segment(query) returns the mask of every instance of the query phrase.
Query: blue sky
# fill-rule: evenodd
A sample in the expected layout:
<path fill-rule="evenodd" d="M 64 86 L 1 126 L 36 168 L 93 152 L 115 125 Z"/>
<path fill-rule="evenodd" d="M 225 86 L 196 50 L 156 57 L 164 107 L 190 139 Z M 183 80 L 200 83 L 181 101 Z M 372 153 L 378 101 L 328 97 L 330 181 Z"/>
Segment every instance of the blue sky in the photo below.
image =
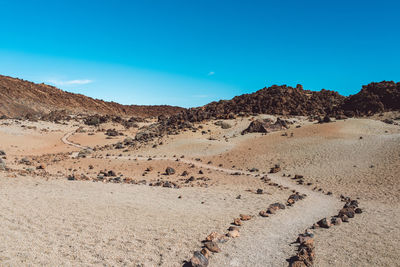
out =
<path fill-rule="evenodd" d="M 358 92 L 362 85 L 373 81 L 390 80 L 400 81 L 400 22 L 399 17 L 400 1 L 276 1 L 211 1 L 207 0 L 161 1 L 120 1 L 84 0 L 34 1 L 0 0 L 0 74 L 18 77 L 36 82 L 44 82 L 69 91 L 126 104 L 168 104 L 189 107 L 202 105 L 214 100 L 225 99 L 275 84 L 295 85 L 300 82 L 306 89 L 317 90 L 324 88 L 334 90 L 346 95 Z"/>

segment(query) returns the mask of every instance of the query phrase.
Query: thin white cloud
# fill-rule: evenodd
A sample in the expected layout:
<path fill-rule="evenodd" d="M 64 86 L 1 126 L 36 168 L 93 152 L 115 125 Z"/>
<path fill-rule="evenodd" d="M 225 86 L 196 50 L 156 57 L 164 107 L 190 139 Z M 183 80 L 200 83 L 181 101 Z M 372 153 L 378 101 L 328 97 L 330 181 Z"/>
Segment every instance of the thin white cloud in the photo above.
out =
<path fill-rule="evenodd" d="M 200 98 L 206 98 L 210 96 L 208 95 L 193 95 L 193 97 Z"/>
<path fill-rule="evenodd" d="M 208 76 L 216 75 L 215 74 L 215 72 L 214 71 L 210 71 L 208 74 Z"/>
<path fill-rule="evenodd" d="M 87 79 L 84 79 L 80 80 L 71 80 L 67 81 L 55 80 L 48 80 L 47 82 L 51 83 L 55 85 L 82 85 L 91 83 L 94 81 Z"/>

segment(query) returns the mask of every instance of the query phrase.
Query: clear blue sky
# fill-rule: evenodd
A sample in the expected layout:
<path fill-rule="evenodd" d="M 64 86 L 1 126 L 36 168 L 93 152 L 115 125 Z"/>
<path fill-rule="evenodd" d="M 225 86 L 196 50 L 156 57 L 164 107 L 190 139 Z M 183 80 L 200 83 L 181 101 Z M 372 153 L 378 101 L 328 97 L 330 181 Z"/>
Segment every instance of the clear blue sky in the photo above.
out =
<path fill-rule="evenodd" d="M 0 0 L 0 74 L 8 75 L 34 81 L 52 84 L 69 91 L 126 104 L 168 104 L 188 107 L 202 105 L 214 100 L 227 99 L 239 94 L 252 92 L 273 84 L 285 84 L 293 86 L 300 82 L 306 89 L 317 90 L 324 88 L 338 91 L 345 95 L 356 93 L 362 85 L 372 81 L 391 80 L 400 81 L 400 1 L 320 1 L 295 0 L 231 1 L 186 0 L 178 1 L 122 1 L 80 0 L 34 1 Z"/>

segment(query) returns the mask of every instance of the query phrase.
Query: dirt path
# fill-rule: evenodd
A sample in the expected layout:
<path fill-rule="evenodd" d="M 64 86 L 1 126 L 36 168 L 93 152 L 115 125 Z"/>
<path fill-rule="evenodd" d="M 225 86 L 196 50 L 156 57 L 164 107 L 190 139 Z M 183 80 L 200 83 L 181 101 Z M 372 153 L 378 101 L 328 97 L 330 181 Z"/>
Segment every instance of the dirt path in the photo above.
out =
<path fill-rule="evenodd" d="M 77 130 L 70 132 L 69 132 L 64 135 L 61 139 L 61 141 L 65 144 L 78 148 L 83 149 L 87 149 L 88 147 L 83 146 L 79 144 L 74 143 L 68 140 L 69 137 L 73 135 L 76 131 Z"/>
<path fill-rule="evenodd" d="M 290 179 L 276 175 L 268 174 L 271 181 L 290 188 L 307 195 L 306 199 L 298 202 L 292 207 L 286 209 L 268 218 L 256 217 L 242 226 L 240 238 L 232 240 L 226 244 L 222 245 L 223 252 L 218 254 L 214 254 L 210 262 L 210 266 L 288 266 L 286 260 L 295 254 L 295 247 L 290 245 L 297 238 L 298 234 L 303 232 L 314 223 L 323 218 L 336 214 L 341 205 L 339 198 L 332 196 L 327 196 L 321 193 L 315 192 L 305 187 L 293 183 Z M 219 167 L 193 160 L 187 159 L 179 159 L 181 162 L 203 168 L 215 170 L 229 174 L 236 173 L 252 176 L 258 180 L 257 173 L 242 171 Z M 68 138 L 75 132 L 70 132 L 61 139 L 65 144 L 80 148 L 85 150 L 86 147 L 68 141 Z M 148 157 L 122 156 L 119 159 L 127 159 L 148 160 Z M 152 160 L 176 161 L 176 158 L 162 157 L 154 157 Z M 267 207 L 271 203 L 265 203 Z"/>

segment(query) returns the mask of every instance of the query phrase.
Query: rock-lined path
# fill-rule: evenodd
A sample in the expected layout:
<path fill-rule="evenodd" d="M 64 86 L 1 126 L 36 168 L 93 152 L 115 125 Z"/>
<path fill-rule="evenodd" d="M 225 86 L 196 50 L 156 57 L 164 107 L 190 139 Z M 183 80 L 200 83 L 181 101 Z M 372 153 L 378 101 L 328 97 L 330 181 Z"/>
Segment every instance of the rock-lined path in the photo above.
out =
<path fill-rule="evenodd" d="M 74 143 L 68 140 L 69 137 L 73 135 L 76 131 L 77 130 L 70 132 L 69 132 L 64 135 L 61 140 L 64 143 L 71 146 L 82 149 L 87 149 L 88 147 L 83 146 L 79 144 Z"/>
<path fill-rule="evenodd" d="M 283 177 L 279 177 L 273 174 L 267 174 L 272 182 L 285 186 L 307 196 L 304 200 L 300 201 L 293 206 L 281 211 L 274 215 L 267 218 L 263 218 L 258 216 L 241 227 L 241 237 L 230 240 L 228 243 L 221 245 L 222 252 L 213 255 L 210 259 L 210 266 L 287 266 L 289 262 L 285 261 L 296 253 L 296 247 L 290 244 L 295 241 L 299 233 L 303 233 L 306 229 L 322 218 L 329 217 L 337 213 L 343 203 L 335 196 L 328 196 L 292 182 L 289 178 Z M 182 158 L 178 161 L 188 164 L 207 169 L 211 169 L 229 174 L 238 173 L 255 177 L 255 179 L 261 178 L 255 173 L 224 168 L 207 164 L 197 161 Z M 65 144 L 84 149 L 88 148 L 67 140 L 75 132 L 69 132 L 61 139 Z M 148 160 L 148 157 L 120 156 L 119 159 L 127 159 Z M 152 157 L 152 160 L 176 161 L 176 158 L 162 157 Z M 265 203 L 267 208 L 269 203 Z M 191 255 L 187 255 L 189 260 Z"/>

